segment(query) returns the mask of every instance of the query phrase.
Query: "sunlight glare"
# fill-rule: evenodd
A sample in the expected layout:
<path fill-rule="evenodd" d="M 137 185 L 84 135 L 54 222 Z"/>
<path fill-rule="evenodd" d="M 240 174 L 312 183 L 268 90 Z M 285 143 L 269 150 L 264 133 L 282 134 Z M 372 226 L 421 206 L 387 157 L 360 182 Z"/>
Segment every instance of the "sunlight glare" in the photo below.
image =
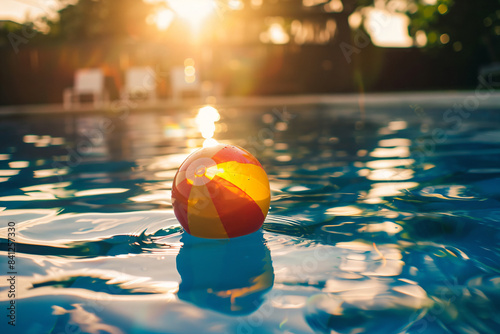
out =
<path fill-rule="evenodd" d="M 184 61 L 184 65 L 185 67 L 192 66 L 194 67 L 195 63 L 193 58 L 186 58 Z"/>
<path fill-rule="evenodd" d="M 411 20 L 405 14 L 399 13 L 392 13 L 386 10 L 372 8 L 368 11 L 366 20 L 364 26 L 369 33 L 373 43 L 377 46 L 382 47 L 396 47 L 405 48 L 413 46 L 413 39 L 408 34 L 408 27 Z"/>
<path fill-rule="evenodd" d="M 442 34 L 440 37 L 440 42 L 443 44 L 447 44 L 450 40 L 450 38 L 448 34 Z"/>
<path fill-rule="evenodd" d="M 418 30 L 415 35 L 415 42 L 417 47 L 422 47 L 426 46 L 427 42 L 427 37 L 426 33 L 422 30 Z"/>
<path fill-rule="evenodd" d="M 263 0 L 251 0 L 251 6 L 254 8 L 260 8 L 258 7 L 262 6 Z"/>
<path fill-rule="evenodd" d="M 285 44 L 289 42 L 290 38 L 289 36 L 280 23 L 275 22 L 270 25 L 268 30 L 267 31 L 262 33 L 260 37 L 261 42 L 265 43 L 280 44 Z"/>
<path fill-rule="evenodd" d="M 216 0 L 167 0 L 168 3 L 173 10 L 181 17 L 189 21 L 190 24 L 194 27 L 199 26 L 202 20 L 209 16 L 215 10 L 216 4 Z"/>
<path fill-rule="evenodd" d="M 228 7 L 233 10 L 242 10 L 244 7 L 244 5 L 243 1 L 239 0 L 229 0 L 228 3 Z"/>
<path fill-rule="evenodd" d="M 170 25 L 173 20 L 174 16 L 174 14 L 171 10 L 167 9 L 161 9 L 156 13 L 155 22 L 158 29 L 162 31 L 166 30 Z"/>
<path fill-rule="evenodd" d="M 324 8 L 325 12 L 332 12 L 341 13 L 343 10 L 344 9 L 343 4 L 341 0 L 331 0 L 330 2 L 324 5 Z"/>
<path fill-rule="evenodd" d="M 192 83 L 196 81 L 196 74 L 195 63 L 193 59 L 191 58 L 187 58 L 184 60 L 184 64 L 185 68 L 184 67 L 185 81 L 187 83 Z"/>
<path fill-rule="evenodd" d="M 184 71 L 186 76 L 191 76 L 195 75 L 195 70 L 194 66 L 186 66 Z"/>
<path fill-rule="evenodd" d="M 220 119 L 220 115 L 218 111 L 214 107 L 206 106 L 199 109 L 198 113 L 195 119 L 198 129 L 201 134 L 203 138 L 208 139 L 212 138 L 215 132 L 215 123 Z M 207 146 L 208 145 L 214 142 L 207 142 Z"/>
<path fill-rule="evenodd" d="M 213 138 L 209 138 L 204 140 L 203 145 L 204 148 L 209 147 L 213 147 L 218 145 L 219 143 Z"/>
<path fill-rule="evenodd" d="M 363 17 L 360 11 L 354 11 L 348 18 L 348 22 L 350 27 L 355 30 L 359 28 L 363 20 Z"/>

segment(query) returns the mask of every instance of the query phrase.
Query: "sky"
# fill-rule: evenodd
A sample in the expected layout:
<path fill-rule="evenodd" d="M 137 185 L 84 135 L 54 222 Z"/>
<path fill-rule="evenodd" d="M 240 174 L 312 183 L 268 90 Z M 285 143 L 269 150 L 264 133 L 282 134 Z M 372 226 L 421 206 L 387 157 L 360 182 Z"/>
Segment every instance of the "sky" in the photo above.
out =
<path fill-rule="evenodd" d="M 0 0 L 0 20 L 11 20 L 17 22 L 22 22 L 26 21 L 26 18 L 29 14 L 29 17 L 36 17 L 48 15 L 53 16 L 56 12 L 58 8 L 57 1 L 53 0 Z"/>

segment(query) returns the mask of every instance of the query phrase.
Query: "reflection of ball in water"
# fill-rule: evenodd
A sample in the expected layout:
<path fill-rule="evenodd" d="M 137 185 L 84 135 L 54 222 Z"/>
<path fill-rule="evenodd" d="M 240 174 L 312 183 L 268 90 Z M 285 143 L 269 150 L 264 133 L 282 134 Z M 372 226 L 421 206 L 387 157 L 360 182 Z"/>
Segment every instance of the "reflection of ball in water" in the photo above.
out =
<path fill-rule="evenodd" d="M 180 240 L 183 244 L 177 256 L 176 263 L 177 269 L 182 280 L 180 284 L 177 296 L 182 300 L 192 303 L 203 309 L 209 309 L 231 315 L 245 315 L 256 311 L 264 301 L 264 295 L 271 290 L 274 283 L 274 274 L 270 252 L 265 242 L 262 231 L 257 232 L 237 239 L 221 240 L 211 240 L 195 238 L 185 233 Z"/>
<path fill-rule="evenodd" d="M 189 156 L 180 167 L 174 179 L 172 190 L 172 202 L 176 217 L 187 232 L 197 237 L 210 238 L 228 238 L 241 236 L 257 231 L 262 225 L 269 209 L 270 199 L 270 191 L 269 182 L 266 174 L 258 160 L 248 152 L 236 146 L 219 144 L 213 147 L 202 148 Z"/>

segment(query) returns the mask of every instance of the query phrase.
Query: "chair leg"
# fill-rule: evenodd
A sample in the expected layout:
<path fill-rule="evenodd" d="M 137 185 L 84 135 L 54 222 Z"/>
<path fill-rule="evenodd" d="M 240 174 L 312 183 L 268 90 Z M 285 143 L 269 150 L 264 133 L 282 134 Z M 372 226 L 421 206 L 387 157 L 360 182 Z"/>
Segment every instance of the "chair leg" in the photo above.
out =
<path fill-rule="evenodd" d="M 109 93 L 106 89 L 103 94 L 103 106 L 107 106 L 108 105 L 110 100 L 109 97 Z"/>
<path fill-rule="evenodd" d="M 63 93 L 63 109 L 67 110 L 70 109 L 71 109 L 72 105 L 73 93 L 71 89 L 65 89 Z"/>
<path fill-rule="evenodd" d="M 75 106 L 80 107 L 80 93 L 76 92 L 74 92 L 72 101 L 73 105 L 77 105 Z M 76 101 L 75 99 L 76 97 Z"/>
<path fill-rule="evenodd" d="M 155 91 L 151 91 L 149 95 L 148 99 L 153 103 L 157 101 L 157 96 Z"/>
<path fill-rule="evenodd" d="M 101 106 L 102 102 L 102 97 L 101 93 L 93 93 L 93 102 L 94 108 L 97 108 Z"/>

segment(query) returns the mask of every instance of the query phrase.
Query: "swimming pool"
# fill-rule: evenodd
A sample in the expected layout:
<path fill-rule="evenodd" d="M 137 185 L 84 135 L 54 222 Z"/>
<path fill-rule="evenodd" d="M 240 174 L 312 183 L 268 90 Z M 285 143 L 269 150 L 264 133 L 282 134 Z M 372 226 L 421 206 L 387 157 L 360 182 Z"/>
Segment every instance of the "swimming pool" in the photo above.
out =
<path fill-rule="evenodd" d="M 500 329 L 500 114 L 498 108 L 478 106 L 472 110 L 414 103 L 397 105 L 277 105 L 262 107 L 219 107 L 220 120 L 208 117 L 196 108 L 159 112 L 144 111 L 5 117 L 0 120 L 1 275 L 2 333 L 75 333 L 449 333 L 498 333 Z M 260 232 L 230 240 L 203 240 L 184 234 L 173 213 L 170 198 L 172 181 L 179 164 L 196 148 L 211 140 L 245 147 L 259 159 L 269 175 L 272 193 L 271 210 Z M 15 304 L 15 331 L 8 323 L 12 299 Z M 16 250 L 10 250 L 7 233 L 14 233 Z M 15 297 L 9 297 L 13 284 Z"/>

